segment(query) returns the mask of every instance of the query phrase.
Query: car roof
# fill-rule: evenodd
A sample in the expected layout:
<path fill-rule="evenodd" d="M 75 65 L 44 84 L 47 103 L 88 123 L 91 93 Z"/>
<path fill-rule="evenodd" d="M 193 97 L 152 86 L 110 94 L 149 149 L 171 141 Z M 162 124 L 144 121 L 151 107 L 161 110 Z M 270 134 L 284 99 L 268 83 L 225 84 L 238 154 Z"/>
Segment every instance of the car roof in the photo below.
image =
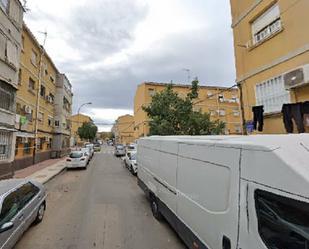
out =
<path fill-rule="evenodd" d="M 8 180 L 1 180 L 0 183 L 0 196 L 1 196 L 13 189 L 21 185 L 22 184 L 27 182 L 27 180 L 23 179 L 10 179 Z"/>

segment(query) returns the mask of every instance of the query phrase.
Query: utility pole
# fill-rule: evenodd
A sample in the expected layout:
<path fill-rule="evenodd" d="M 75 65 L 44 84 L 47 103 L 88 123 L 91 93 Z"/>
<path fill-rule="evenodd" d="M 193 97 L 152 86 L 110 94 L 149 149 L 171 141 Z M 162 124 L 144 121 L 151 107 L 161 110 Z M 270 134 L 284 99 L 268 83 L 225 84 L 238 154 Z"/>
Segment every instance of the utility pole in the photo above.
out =
<path fill-rule="evenodd" d="M 190 82 L 191 80 L 191 70 L 186 68 L 184 68 L 183 71 L 187 72 L 188 84 L 192 83 Z"/>
<path fill-rule="evenodd" d="M 44 47 L 46 43 L 47 37 L 47 33 L 46 31 L 44 32 L 38 32 L 44 35 L 44 40 L 43 44 L 40 48 L 40 58 L 39 63 L 38 82 L 38 86 L 36 94 L 37 94 L 36 98 L 36 107 L 35 126 L 35 131 L 34 129 L 35 137 L 34 143 L 33 158 L 33 164 L 35 164 L 36 160 L 36 154 L 38 142 L 38 119 L 40 108 L 39 109 L 40 103 L 40 91 L 42 83 L 42 70 L 43 58 L 45 54 L 45 50 Z"/>

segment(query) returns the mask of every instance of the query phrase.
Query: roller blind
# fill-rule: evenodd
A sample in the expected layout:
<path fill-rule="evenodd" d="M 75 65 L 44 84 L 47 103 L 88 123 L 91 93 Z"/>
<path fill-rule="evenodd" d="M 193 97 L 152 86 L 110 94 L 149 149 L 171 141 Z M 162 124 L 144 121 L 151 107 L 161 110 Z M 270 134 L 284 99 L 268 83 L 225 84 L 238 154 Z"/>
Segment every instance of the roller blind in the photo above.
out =
<path fill-rule="evenodd" d="M 253 35 L 257 34 L 260 31 L 267 26 L 272 23 L 279 18 L 280 18 L 280 12 L 279 5 L 277 4 L 275 4 L 264 13 L 252 23 L 252 31 Z"/>

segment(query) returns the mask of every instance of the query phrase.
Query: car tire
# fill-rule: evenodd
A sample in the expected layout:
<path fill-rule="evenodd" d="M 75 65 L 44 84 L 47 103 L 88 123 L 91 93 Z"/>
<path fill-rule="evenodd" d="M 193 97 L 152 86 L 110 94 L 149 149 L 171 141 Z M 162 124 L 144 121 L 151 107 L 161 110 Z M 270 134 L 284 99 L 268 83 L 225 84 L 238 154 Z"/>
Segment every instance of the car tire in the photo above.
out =
<path fill-rule="evenodd" d="M 159 207 L 157 199 L 154 197 L 152 197 L 151 200 L 151 207 L 152 213 L 155 219 L 159 221 L 162 221 L 163 219 L 163 217 L 159 209 Z"/>
<path fill-rule="evenodd" d="M 34 224 L 38 224 L 39 223 L 43 221 L 41 220 L 43 220 L 46 208 L 46 204 L 44 201 L 39 207 L 36 218 L 34 222 Z"/>

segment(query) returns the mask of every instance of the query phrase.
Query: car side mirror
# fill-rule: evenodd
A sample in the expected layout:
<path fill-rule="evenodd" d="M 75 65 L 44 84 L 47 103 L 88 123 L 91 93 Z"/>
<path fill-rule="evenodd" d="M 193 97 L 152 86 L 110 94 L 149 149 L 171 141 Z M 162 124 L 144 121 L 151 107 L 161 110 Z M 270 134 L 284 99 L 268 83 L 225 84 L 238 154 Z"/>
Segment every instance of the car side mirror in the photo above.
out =
<path fill-rule="evenodd" d="M 5 223 L 1 226 L 0 231 L 0 233 L 2 233 L 9 230 L 13 228 L 14 224 L 13 222 L 9 222 Z"/>

